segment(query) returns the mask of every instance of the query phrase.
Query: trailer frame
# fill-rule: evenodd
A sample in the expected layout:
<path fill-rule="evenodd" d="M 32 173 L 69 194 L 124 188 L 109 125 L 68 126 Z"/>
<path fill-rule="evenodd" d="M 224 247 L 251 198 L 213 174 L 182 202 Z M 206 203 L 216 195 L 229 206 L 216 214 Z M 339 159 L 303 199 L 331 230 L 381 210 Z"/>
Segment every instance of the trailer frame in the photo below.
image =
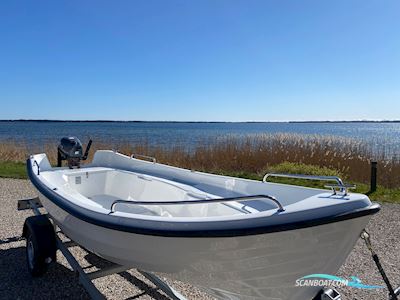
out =
<path fill-rule="evenodd" d="M 53 226 L 56 242 L 56 247 L 64 256 L 73 270 L 77 275 L 80 283 L 84 288 L 92 299 L 97 300 L 102 300 L 107 299 L 98 289 L 91 280 L 126 271 L 135 268 L 120 265 L 107 261 L 110 265 L 109 266 L 92 272 L 86 273 L 77 260 L 69 250 L 67 245 L 60 239 L 59 234 L 60 233 L 69 238 L 57 225 L 50 215 L 46 213 L 42 213 L 39 209 L 43 207 L 38 197 L 33 198 L 18 200 L 18 211 L 25 210 L 32 210 L 35 216 L 43 216 L 47 217 Z M 151 282 L 173 300 L 185 300 L 187 299 L 166 282 L 156 275 L 152 273 L 136 269 L 144 277 Z M 79 244 L 70 239 L 74 245 L 81 247 Z M 71 246 L 70 241 L 68 246 Z"/>

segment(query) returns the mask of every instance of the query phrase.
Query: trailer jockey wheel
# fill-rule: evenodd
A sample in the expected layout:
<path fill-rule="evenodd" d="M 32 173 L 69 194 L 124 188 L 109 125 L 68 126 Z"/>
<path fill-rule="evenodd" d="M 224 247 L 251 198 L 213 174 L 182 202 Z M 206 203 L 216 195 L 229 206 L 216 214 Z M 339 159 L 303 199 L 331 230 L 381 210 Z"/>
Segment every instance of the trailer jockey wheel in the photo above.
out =
<path fill-rule="evenodd" d="M 26 252 L 27 266 L 30 273 L 33 277 L 38 277 L 44 274 L 47 270 L 50 263 L 56 260 L 56 243 L 54 230 L 52 225 L 46 216 L 34 216 L 26 219 L 23 231 L 23 235 L 26 239 Z"/>

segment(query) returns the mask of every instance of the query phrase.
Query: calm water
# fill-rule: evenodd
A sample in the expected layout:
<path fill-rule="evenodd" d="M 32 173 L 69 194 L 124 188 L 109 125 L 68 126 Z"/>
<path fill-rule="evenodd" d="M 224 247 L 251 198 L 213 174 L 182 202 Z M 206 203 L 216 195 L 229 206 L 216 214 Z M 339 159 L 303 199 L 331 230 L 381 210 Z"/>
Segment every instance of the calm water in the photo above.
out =
<path fill-rule="evenodd" d="M 400 123 L 157 123 L 97 122 L 80 123 L 74 122 L 0 122 L 0 142 L 13 141 L 36 145 L 43 143 L 57 143 L 62 136 L 78 136 L 84 143 L 90 137 L 94 140 L 110 141 L 113 146 L 121 141 L 134 143 L 147 141 L 149 144 L 166 146 L 179 144 L 190 147 L 202 142 L 227 135 L 243 136 L 249 134 L 278 133 L 311 134 L 326 135 L 352 138 L 365 141 L 377 147 L 383 147 L 396 153 L 400 146 Z"/>

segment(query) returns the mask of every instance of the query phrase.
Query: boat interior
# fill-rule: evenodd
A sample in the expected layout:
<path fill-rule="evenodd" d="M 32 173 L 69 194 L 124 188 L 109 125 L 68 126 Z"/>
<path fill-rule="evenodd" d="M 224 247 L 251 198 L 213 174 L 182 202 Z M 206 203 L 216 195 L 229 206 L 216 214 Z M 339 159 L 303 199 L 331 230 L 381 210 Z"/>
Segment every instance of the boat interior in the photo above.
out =
<path fill-rule="evenodd" d="M 244 215 L 262 212 L 264 216 L 269 215 L 286 214 L 291 212 L 306 211 L 311 215 L 318 209 L 322 209 L 328 214 L 343 212 L 364 207 L 370 203 L 368 198 L 364 195 L 353 193 L 332 193 L 332 191 L 228 177 L 192 171 L 132 158 L 118 153 L 103 150 L 97 151 L 91 164 L 84 165 L 80 168 L 52 168 L 45 154 L 38 155 L 31 159 L 33 164 L 39 160 L 41 178 L 47 186 L 75 204 L 103 213 L 124 216 L 138 215 L 162 217 L 201 217 L 227 217 L 237 215 Z"/>
<path fill-rule="evenodd" d="M 79 200 L 86 205 L 102 208 L 108 211 L 112 210 L 116 213 L 128 213 L 170 217 L 178 216 L 183 217 L 193 217 L 229 215 L 257 212 L 259 211 L 245 204 L 234 201 L 227 203 L 212 203 L 206 204 L 202 203 L 167 205 L 137 205 L 135 201 L 145 202 L 148 201 L 158 201 L 162 202 L 173 201 L 192 201 L 212 199 L 217 199 L 221 197 L 201 190 L 189 185 L 176 182 L 165 179 L 138 173 L 108 168 L 96 167 L 92 168 L 56 171 L 47 171 L 42 173 L 43 177 L 52 182 L 57 182 L 65 191 L 71 195 L 76 195 L 75 199 Z M 275 209 L 275 206 L 271 204 L 269 209 Z M 120 200 L 127 201 L 122 203 L 115 202 Z"/>

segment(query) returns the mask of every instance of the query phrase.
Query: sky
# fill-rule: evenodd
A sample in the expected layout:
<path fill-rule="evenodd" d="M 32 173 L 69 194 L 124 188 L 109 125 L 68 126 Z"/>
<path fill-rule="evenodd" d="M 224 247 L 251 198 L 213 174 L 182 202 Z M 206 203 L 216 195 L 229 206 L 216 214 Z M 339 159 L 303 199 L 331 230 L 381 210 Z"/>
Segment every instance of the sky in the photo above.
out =
<path fill-rule="evenodd" d="M 251 121 L 400 119 L 400 1 L 361 1 L 337 0 L 333 1 L 229 0 L 176 1 L 172 0 L 82 1 L 66 0 L 46 1 L 2 0 L 0 6 L 0 119 L 135 120 L 216 121 Z"/>

